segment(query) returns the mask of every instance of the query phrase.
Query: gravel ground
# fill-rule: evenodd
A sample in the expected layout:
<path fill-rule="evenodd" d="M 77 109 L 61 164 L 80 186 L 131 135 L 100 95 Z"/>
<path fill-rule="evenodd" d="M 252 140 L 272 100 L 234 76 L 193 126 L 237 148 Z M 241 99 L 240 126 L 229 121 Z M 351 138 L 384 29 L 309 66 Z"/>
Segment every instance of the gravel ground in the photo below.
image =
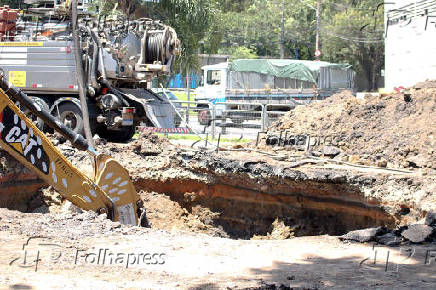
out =
<path fill-rule="evenodd" d="M 120 226 L 92 213 L 70 214 L 25 214 L 0 208 L 0 274 L 0 287 L 15 289 L 42 289 L 103 288 L 107 289 L 126 288 L 159 289 L 277 289 L 287 287 L 298 289 L 390 289 L 433 288 L 436 282 L 434 252 L 430 246 L 421 246 L 397 248 L 376 247 L 377 253 L 376 265 L 373 264 L 375 252 L 371 244 L 342 243 L 335 237 L 325 236 L 296 238 L 282 241 L 234 240 L 184 232 L 176 230 L 168 231 Z M 432 260 L 424 260 L 427 252 L 432 253 Z M 415 250 L 412 257 L 408 258 L 408 248 Z M 36 269 L 35 260 L 39 250 L 39 261 Z M 388 250 L 389 256 L 387 272 L 385 270 Z M 24 264 L 24 249 L 27 253 L 27 260 Z M 121 257 L 116 263 L 115 256 Z M 128 254 L 131 262 L 127 263 Z"/>

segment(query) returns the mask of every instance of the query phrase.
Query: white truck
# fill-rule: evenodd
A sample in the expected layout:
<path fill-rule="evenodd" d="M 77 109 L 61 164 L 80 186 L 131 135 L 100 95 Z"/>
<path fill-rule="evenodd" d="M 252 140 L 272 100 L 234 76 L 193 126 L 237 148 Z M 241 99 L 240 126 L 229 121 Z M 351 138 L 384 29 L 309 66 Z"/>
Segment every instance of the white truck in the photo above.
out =
<path fill-rule="evenodd" d="M 237 112 L 243 112 L 247 107 L 238 103 L 273 104 L 275 106 L 269 106 L 269 110 L 288 110 L 297 105 L 305 104 L 313 100 L 324 99 L 343 90 L 353 90 L 355 73 L 349 64 L 337 64 L 320 61 L 313 61 L 281 59 L 241 59 L 214 65 L 203 66 L 203 86 L 197 88 L 195 100 L 204 104 L 198 104 L 198 120 L 200 124 L 205 125 L 209 124 L 211 120 L 211 105 L 219 103 L 216 107 L 216 118 L 229 118 L 234 122 L 240 123 L 245 120 Z M 254 107 L 260 111 L 261 107 Z M 207 101 L 209 106 L 203 103 Z"/>

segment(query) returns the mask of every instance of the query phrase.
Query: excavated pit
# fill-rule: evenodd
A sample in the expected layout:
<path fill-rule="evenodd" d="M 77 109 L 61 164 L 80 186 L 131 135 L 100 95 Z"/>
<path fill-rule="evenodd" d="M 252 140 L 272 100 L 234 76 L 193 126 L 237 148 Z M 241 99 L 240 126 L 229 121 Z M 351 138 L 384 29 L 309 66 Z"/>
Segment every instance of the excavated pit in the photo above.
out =
<path fill-rule="evenodd" d="M 364 190 L 380 183 L 386 183 L 383 177 L 364 174 L 356 174 L 348 171 L 317 168 L 307 168 L 303 170 L 288 169 L 281 165 L 272 165 L 264 161 L 236 160 L 228 159 L 221 156 L 204 154 L 182 154 L 174 156 L 171 169 L 160 170 L 134 176 L 134 183 L 139 191 L 164 193 L 191 214 L 196 214 L 199 208 L 204 208 L 213 213 L 209 224 L 222 229 L 229 237 L 247 239 L 257 236 L 270 236 L 274 229 L 274 221 L 282 222 L 295 236 L 314 235 L 340 235 L 352 230 L 378 226 L 392 227 L 409 219 L 418 218 L 423 213 L 409 204 L 389 204 L 374 196 L 369 196 Z M 410 183 L 409 177 L 399 177 L 393 182 L 401 187 L 401 183 Z"/>
<path fill-rule="evenodd" d="M 214 227 L 221 227 L 230 238 L 237 238 L 248 239 L 254 236 L 266 236 L 274 230 L 273 225 L 275 220 L 281 221 L 292 230 L 295 236 L 314 235 L 340 235 L 352 230 L 376 226 L 387 226 L 392 227 L 395 223 L 394 218 L 382 210 L 379 204 L 358 200 L 358 192 L 345 186 L 331 185 L 322 187 L 314 183 L 301 183 L 294 186 L 277 186 L 273 190 L 263 191 L 248 188 L 244 186 L 231 184 L 219 184 L 209 185 L 190 180 L 172 180 L 162 181 L 141 181 L 137 185 L 140 190 L 164 193 L 190 213 L 194 213 L 193 209 L 199 207 L 206 208 L 215 213 L 213 223 Z M 344 196 L 340 199 L 338 195 Z"/>
<path fill-rule="evenodd" d="M 216 153 L 195 151 L 169 144 L 165 139 L 147 136 L 128 144 L 100 144 L 97 149 L 101 152 L 112 155 L 128 170 L 137 189 L 144 201 L 153 228 L 168 230 L 176 229 L 238 239 L 260 238 L 265 239 L 282 239 L 294 236 L 317 235 L 341 235 L 349 231 L 377 226 L 385 226 L 389 228 L 414 222 L 422 218 L 428 211 L 434 211 L 436 184 L 436 175 L 419 176 L 415 173 L 395 173 L 385 170 L 365 171 L 350 167 L 332 167 L 330 163 L 314 164 L 301 163 L 305 157 L 277 161 L 272 157 L 251 152 L 222 152 Z M 67 144 L 57 146 L 72 163 L 86 173 L 91 165 L 86 153 L 77 151 Z M 50 203 L 44 198 L 48 210 L 53 212 Z M 53 194 L 49 194 L 48 199 L 53 199 Z"/>
<path fill-rule="evenodd" d="M 129 144 L 108 144 L 99 146 L 98 150 L 113 156 L 128 170 L 137 189 L 143 199 L 153 227 L 168 230 L 177 229 L 239 239 L 261 238 L 270 239 L 277 239 L 308 235 L 341 235 L 349 231 L 377 226 L 385 226 L 390 228 L 415 222 L 423 217 L 426 212 L 434 210 L 436 177 L 432 174 L 424 176 L 414 173 L 400 173 L 383 169 L 377 170 L 364 170 L 350 166 L 333 166 L 328 162 L 304 164 L 304 156 L 282 160 L 277 160 L 270 156 L 253 152 L 201 152 L 170 144 L 167 139 L 151 135 L 144 135 Z M 59 147 L 78 166 L 87 161 L 86 153 L 77 153 L 66 144 Z"/>

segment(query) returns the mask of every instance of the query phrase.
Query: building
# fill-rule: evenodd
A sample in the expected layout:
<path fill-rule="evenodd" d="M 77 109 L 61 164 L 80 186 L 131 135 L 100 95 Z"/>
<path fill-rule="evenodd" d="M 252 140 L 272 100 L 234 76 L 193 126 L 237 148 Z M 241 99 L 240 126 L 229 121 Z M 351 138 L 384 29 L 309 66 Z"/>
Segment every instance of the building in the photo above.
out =
<path fill-rule="evenodd" d="M 385 15 L 385 87 L 390 90 L 399 86 L 407 87 L 412 86 L 416 83 L 430 79 L 436 79 L 436 0 L 422 0 L 418 1 L 404 0 L 395 0 L 384 3 Z"/>

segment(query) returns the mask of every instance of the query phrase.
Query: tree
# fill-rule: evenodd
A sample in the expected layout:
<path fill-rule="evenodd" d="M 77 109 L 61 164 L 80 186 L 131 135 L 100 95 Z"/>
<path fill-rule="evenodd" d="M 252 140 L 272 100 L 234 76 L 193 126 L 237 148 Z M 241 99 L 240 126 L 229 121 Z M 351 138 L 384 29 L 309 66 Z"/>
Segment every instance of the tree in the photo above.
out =
<path fill-rule="evenodd" d="M 362 73 L 366 76 L 368 83 L 367 90 L 377 90 L 377 80 L 384 65 L 384 35 L 383 6 L 379 6 L 379 1 L 371 0 L 366 1 L 352 0 L 346 0 L 340 6 L 334 1 L 328 1 L 324 4 L 323 21 L 325 25 L 322 30 L 324 59 L 335 62 L 347 62 L 353 65 L 355 70 Z"/>
<path fill-rule="evenodd" d="M 11 8 L 19 8 L 21 3 L 22 6 L 23 5 L 22 1 L 23 2 L 25 1 L 9 0 L 0 0 L 0 6 L 8 5 Z"/>
<path fill-rule="evenodd" d="M 237 47 L 232 53 L 231 58 L 234 59 L 253 59 L 258 57 L 255 51 L 251 49 L 244 47 Z"/>
<path fill-rule="evenodd" d="M 222 31 L 225 36 L 223 40 L 223 45 L 221 52 L 231 54 L 235 48 L 243 46 L 255 51 L 257 55 L 264 56 L 278 56 L 279 52 L 280 34 L 280 5 L 277 5 L 278 2 L 261 0 L 254 0 L 249 7 L 245 11 L 239 12 L 232 11 L 223 13 L 223 22 Z"/>
<path fill-rule="evenodd" d="M 201 46 L 201 41 L 205 39 L 212 23 L 215 10 L 214 6 L 209 0 L 162 0 L 157 5 L 157 17 L 175 29 L 180 39 L 182 47 L 181 50 L 181 56 L 177 58 L 176 67 L 184 74 L 197 70 L 199 66 L 198 58 L 196 54 L 199 50 Z"/>
<path fill-rule="evenodd" d="M 222 14 L 224 19 L 222 29 L 224 32 L 223 45 L 221 52 L 231 54 L 237 47 L 244 46 L 255 51 L 260 56 L 279 57 L 281 25 L 281 2 L 276 0 L 255 0 L 244 2 L 247 8 L 239 13 L 239 10 L 230 11 L 222 10 Z M 285 47 L 287 56 L 292 55 L 295 48 L 301 52 L 299 57 L 308 58 L 313 54 L 312 49 L 308 50 L 309 44 L 315 40 L 314 28 L 315 12 L 309 9 L 298 1 L 292 0 L 285 0 Z"/>
<path fill-rule="evenodd" d="M 129 17 L 134 13 L 140 2 L 139 0 L 117 0 L 118 7 L 123 11 L 123 13 Z"/>
<path fill-rule="evenodd" d="M 375 90 L 377 86 L 377 80 L 384 65 L 383 14 L 383 7 L 378 0 L 344 0 L 340 1 L 328 0 L 322 0 L 321 42 L 322 60 L 341 63 L 350 63 L 357 72 L 365 75 L 368 81 L 368 90 Z M 220 52 L 231 54 L 239 47 L 243 47 L 253 50 L 258 56 L 278 57 L 279 53 L 280 33 L 280 2 L 276 0 L 263 0 L 243 1 L 246 9 L 242 10 L 223 0 L 224 6 L 221 10 L 223 20 L 220 30 L 223 36 Z M 316 21 L 316 0 L 285 0 L 285 36 L 286 50 L 289 57 L 314 60 Z"/>

